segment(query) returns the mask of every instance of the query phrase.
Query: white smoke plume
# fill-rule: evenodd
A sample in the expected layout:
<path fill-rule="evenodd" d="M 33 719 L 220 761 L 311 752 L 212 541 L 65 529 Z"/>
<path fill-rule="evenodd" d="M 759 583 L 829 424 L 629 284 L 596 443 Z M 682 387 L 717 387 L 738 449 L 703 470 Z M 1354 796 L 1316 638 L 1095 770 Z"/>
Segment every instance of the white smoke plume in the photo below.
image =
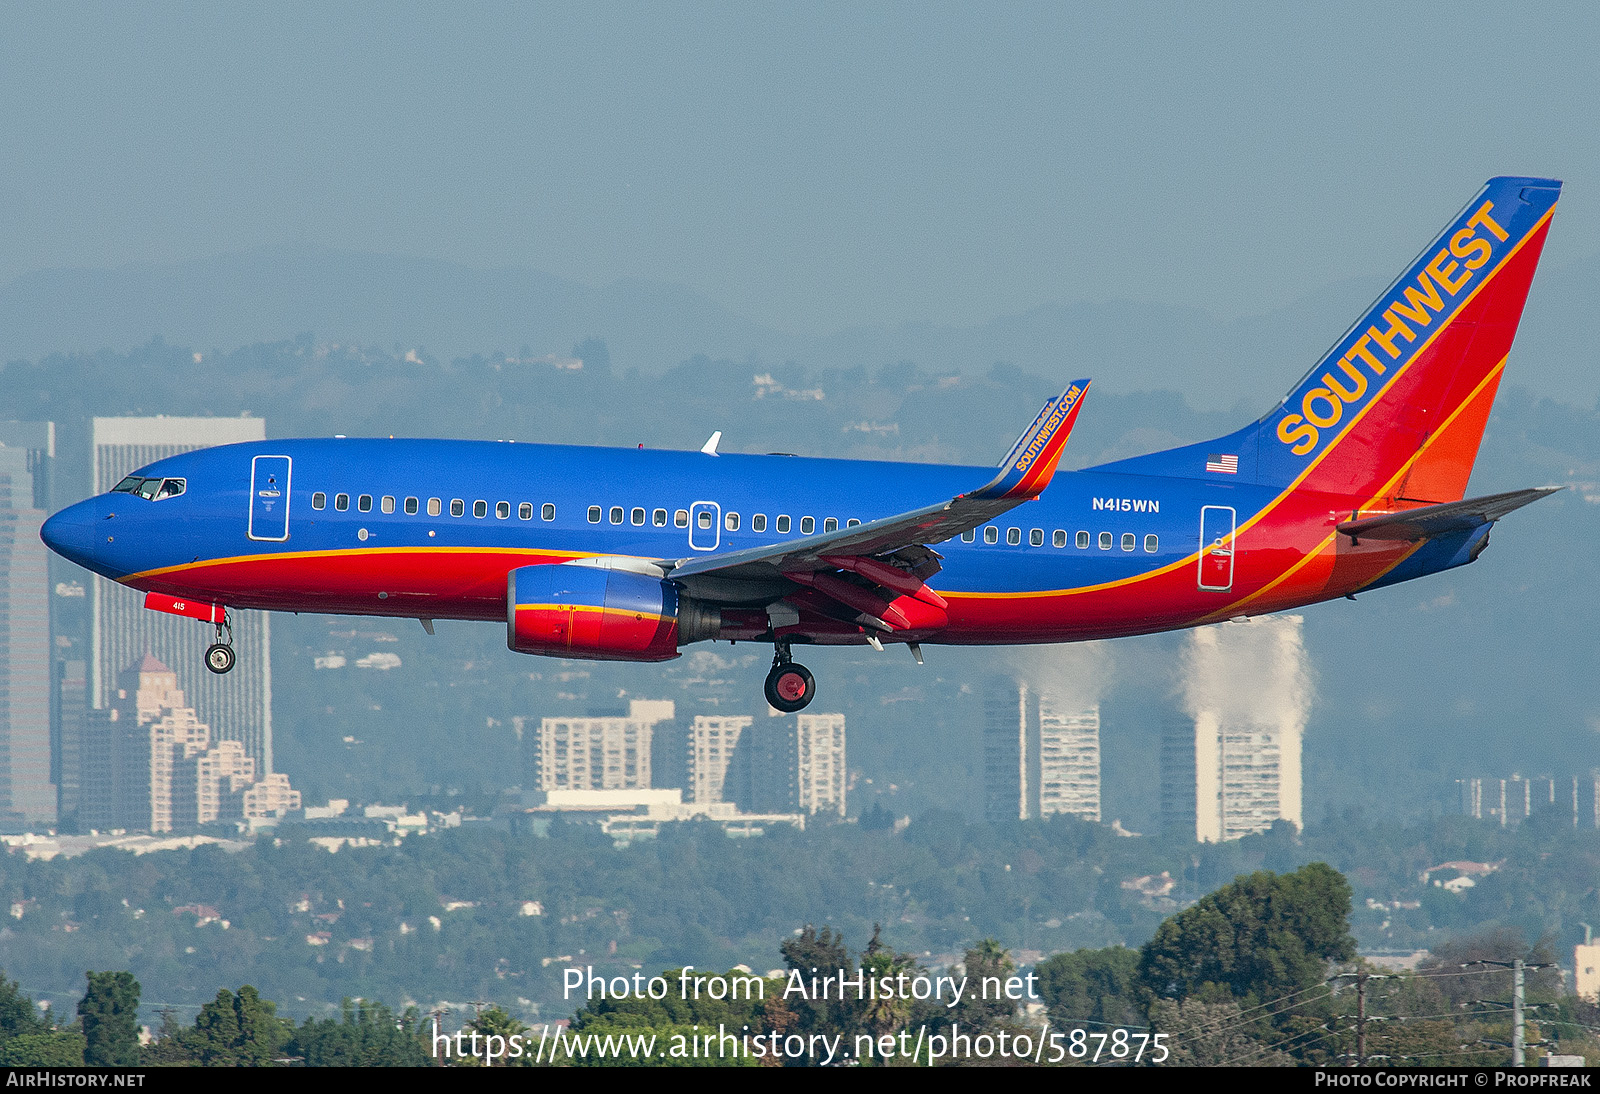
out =
<path fill-rule="evenodd" d="M 1301 615 L 1261 616 L 1241 622 L 1221 624 L 1192 630 L 1180 664 L 1183 709 L 1190 715 L 1211 714 L 1224 724 L 1304 727 L 1314 696 L 1314 679 L 1303 643 Z"/>
<path fill-rule="evenodd" d="M 1051 696 L 1075 709 L 1083 709 L 1099 704 L 1113 682 L 1115 663 L 1110 642 L 1082 642 L 1069 644 L 1028 647 L 1019 650 L 1007 659 L 1006 671 L 1037 692 Z"/>

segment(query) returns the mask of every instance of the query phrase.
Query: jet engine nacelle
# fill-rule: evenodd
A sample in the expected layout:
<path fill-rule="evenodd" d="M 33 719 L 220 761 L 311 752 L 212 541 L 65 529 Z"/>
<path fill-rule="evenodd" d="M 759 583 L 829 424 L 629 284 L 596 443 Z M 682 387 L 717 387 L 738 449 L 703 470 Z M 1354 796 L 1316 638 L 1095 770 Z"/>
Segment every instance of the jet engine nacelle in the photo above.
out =
<path fill-rule="evenodd" d="M 515 652 L 597 660 L 662 661 L 677 658 L 679 645 L 716 636 L 721 626 L 720 612 L 681 594 L 675 585 L 655 575 L 589 563 L 567 563 L 519 567 L 508 574 L 508 646 Z"/>

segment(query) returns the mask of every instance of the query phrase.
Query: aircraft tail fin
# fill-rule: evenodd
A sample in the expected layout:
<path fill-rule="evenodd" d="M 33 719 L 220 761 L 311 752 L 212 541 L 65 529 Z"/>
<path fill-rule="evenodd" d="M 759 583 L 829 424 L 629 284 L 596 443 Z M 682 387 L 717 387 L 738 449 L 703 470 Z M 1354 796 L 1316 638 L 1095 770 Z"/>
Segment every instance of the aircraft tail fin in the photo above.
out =
<path fill-rule="evenodd" d="M 1101 466 L 1101 471 L 1240 480 L 1404 503 L 1456 501 L 1462 499 L 1560 191 L 1559 180 L 1499 176 L 1488 183 L 1273 410 L 1247 428 L 1212 441 Z"/>

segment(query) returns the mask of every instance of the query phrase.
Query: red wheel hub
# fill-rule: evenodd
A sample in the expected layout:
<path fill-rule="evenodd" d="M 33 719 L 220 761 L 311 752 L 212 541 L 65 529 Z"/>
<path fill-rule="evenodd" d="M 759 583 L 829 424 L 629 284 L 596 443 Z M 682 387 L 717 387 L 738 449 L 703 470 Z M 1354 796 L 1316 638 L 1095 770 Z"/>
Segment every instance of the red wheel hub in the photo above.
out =
<path fill-rule="evenodd" d="M 789 702 L 797 701 L 805 696 L 806 690 L 806 680 L 800 673 L 792 672 L 786 672 L 779 675 L 775 689 L 779 695 Z"/>

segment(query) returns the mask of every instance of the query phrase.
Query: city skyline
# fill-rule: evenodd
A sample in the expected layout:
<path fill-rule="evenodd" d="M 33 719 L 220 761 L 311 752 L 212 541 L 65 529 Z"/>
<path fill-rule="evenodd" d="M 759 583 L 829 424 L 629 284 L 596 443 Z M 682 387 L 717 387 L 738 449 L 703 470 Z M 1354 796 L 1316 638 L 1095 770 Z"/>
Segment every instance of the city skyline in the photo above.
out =
<path fill-rule="evenodd" d="M 205 648 L 216 640 L 211 629 L 196 621 L 147 610 L 142 594 L 91 574 L 90 706 L 98 711 L 111 705 L 116 673 L 148 650 L 170 665 L 200 666 Z M 273 773 L 270 612 L 231 612 L 238 663 L 229 675 L 199 674 L 188 687 L 197 711 L 229 737 L 240 740 L 263 774 Z M 157 459 L 209 446 L 265 439 L 265 420 L 253 417 L 96 417 L 92 420 L 92 494 L 108 492 L 129 473 Z"/>
<path fill-rule="evenodd" d="M 53 422 L 0 422 L 0 817 L 29 824 L 54 824 L 58 818 L 58 760 L 53 740 L 51 650 L 52 628 L 48 557 L 38 535 L 49 508 L 49 463 L 55 458 L 55 431 Z"/>

